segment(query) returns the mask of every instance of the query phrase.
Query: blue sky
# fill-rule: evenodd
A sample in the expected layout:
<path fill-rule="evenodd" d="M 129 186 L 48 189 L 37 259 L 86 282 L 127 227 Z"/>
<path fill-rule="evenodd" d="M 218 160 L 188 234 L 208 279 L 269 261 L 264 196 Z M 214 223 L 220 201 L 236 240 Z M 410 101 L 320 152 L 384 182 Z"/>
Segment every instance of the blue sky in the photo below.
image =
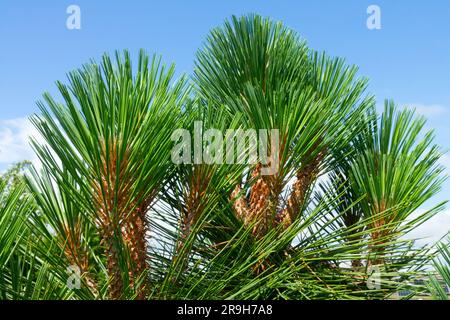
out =
<path fill-rule="evenodd" d="M 112 1 L 96 0 L 48 1 L 1 0 L 0 8 L 0 170 L 4 170 L 11 162 L 33 157 L 25 139 L 32 130 L 25 118 L 37 111 L 36 102 L 44 91 L 55 93 L 55 80 L 65 80 L 65 73 L 92 59 L 99 59 L 104 51 L 111 52 L 117 49 L 128 49 L 135 53 L 141 48 L 161 54 L 166 62 L 176 62 L 178 74 L 191 72 L 196 50 L 202 43 L 211 28 L 220 25 L 228 16 L 256 13 L 283 21 L 286 25 L 295 30 L 306 40 L 311 48 L 327 51 L 330 55 L 345 57 L 349 63 L 359 65 L 361 76 L 367 76 L 370 80 L 369 90 L 376 95 L 380 103 L 386 98 L 393 98 L 398 104 L 416 106 L 421 113 L 429 117 L 429 128 L 436 128 L 437 140 L 445 148 L 450 149 L 450 19 L 450 1 L 442 0 L 417 1 L 403 0 L 344 0 L 340 1 L 330 0 L 216 0 Z M 81 30 L 67 30 L 66 25 L 66 7 L 76 3 L 81 9 Z M 381 7 L 381 30 L 368 30 L 366 26 L 367 8 L 371 3 Z M 450 198 L 450 183 L 446 183 L 444 191 L 435 201 Z M 448 230 L 450 225 L 450 214 L 442 221 Z M 450 168 L 450 158 L 448 154 L 442 161 Z"/>

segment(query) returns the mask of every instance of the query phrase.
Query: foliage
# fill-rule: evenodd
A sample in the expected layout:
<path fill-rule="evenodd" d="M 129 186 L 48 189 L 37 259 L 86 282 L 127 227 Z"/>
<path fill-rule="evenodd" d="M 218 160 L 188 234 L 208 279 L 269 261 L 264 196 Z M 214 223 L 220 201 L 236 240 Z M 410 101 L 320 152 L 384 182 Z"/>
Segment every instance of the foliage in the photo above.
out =
<path fill-rule="evenodd" d="M 432 294 L 435 299 L 442 300 L 448 300 L 449 294 L 445 291 L 444 286 L 447 286 L 447 288 L 450 288 L 450 258 L 449 239 L 447 239 L 447 243 L 440 243 L 439 250 L 440 258 L 436 259 L 434 263 L 435 270 L 438 276 L 434 275 L 431 275 L 428 285 L 429 290 Z"/>
<path fill-rule="evenodd" d="M 31 169 L 26 181 L 33 200 L 21 201 L 25 183 L 14 183 L 0 207 L 0 260 L 3 270 L 0 280 L 0 297 L 6 299 L 353 299 L 386 298 L 408 286 L 409 281 L 424 274 L 424 267 L 432 256 L 428 247 L 418 247 L 406 237 L 410 231 L 441 211 L 443 203 L 422 214 L 417 213 L 424 203 L 438 193 L 445 177 L 438 162 L 442 151 L 433 141 L 433 133 L 424 131 L 425 119 L 415 116 L 414 111 L 401 111 L 388 100 L 380 117 L 375 109 L 375 98 L 366 92 L 368 80 L 357 77 L 357 68 L 343 61 L 309 49 L 294 31 L 261 16 L 251 15 L 240 18 L 234 17 L 222 27 L 213 30 L 198 53 L 193 77 L 174 79 L 174 66 L 166 67 L 156 55 L 151 59 L 141 50 L 137 66 L 133 66 L 128 52 L 116 53 L 114 60 L 105 54 L 101 63 L 92 62 L 68 74 L 68 84 L 56 82 L 63 101 L 59 103 L 47 93 L 39 104 L 41 114 L 31 117 L 45 143 L 33 140 L 33 146 L 42 164 L 42 170 Z M 171 161 L 174 129 L 184 128 L 192 132 L 200 120 L 203 132 L 212 127 L 219 130 L 278 129 L 280 148 L 269 147 L 269 162 L 259 153 L 255 163 L 213 163 L 199 162 L 176 164 Z M 70 270 L 80 271 L 80 288 L 69 287 Z M 266 165 L 276 165 L 276 174 L 265 175 L 261 172 Z M 260 145 L 247 144 L 247 151 Z"/>

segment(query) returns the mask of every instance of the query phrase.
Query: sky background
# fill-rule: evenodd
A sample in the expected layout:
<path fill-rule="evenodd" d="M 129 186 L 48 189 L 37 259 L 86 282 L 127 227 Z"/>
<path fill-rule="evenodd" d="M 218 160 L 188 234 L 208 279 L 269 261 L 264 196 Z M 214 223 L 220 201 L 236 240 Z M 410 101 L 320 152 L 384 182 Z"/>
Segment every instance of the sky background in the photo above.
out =
<path fill-rule="evenodd" d="M 214 0 L 102 1 L 98 0 L 48 1 L 0 0 L 0 171 L 5 170 L 11 163 L 26 159 L 36 160 L 28 144 L 28 136 L 34 132 L 27 118 L 38 110 L 36 102 L 45 90 L 56 95 L 55 80 L 65 80 L 65 74 L 92 59 L 99 60 L 104 52 L 112 52 L 117 49 L 128 49 L 135 55 L 141 47 L 148 52 L 161 54 L 166 63 L 176 62 L 178 75 L 192 72 L 195 53 L 202 44 L 210 29 L 220 25 L 230 16 L 257 13 L 282 21 L 301 35 L 313 49 L 326 51 L 329 55 L 344 57 L 348 63 L 359 65 L 360 75 L 370 78 L 369 91 L 376 95 L 379 105 L 388 97 L 403 106 L 412 106 L 429 119 L 428 127 L 436 130 L 436 141 L 446 149 L 450 148 L 450 0 L 413 1 L 407 0 L 344 0 L 340 1 L 330 0 Z M 450 209 L 415 231 L 414 237 L 429 237 L 422 242 L 429 242 L 443 236 L 450 228 Z M 381 7 L 381 30 L 370 30 L 366 28 L 367 8 L 371 3 Z M 66 28 L 67 8 L 72 3 L 81 8 L 81 30 L 70 30 Z M 424 208 L 450 198 L 450 182 L 447 182 L 442 193 Z M 450 155 L 443 156 L 442 163 L 450 170 Z"/>

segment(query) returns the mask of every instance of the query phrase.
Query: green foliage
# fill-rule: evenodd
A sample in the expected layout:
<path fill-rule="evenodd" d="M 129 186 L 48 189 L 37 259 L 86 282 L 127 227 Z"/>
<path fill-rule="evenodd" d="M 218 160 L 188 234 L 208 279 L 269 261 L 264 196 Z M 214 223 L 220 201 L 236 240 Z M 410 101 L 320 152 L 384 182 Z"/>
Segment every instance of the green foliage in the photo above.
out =
<path fill-rule="evenodd" d="M 444 286 L 450 289 L 450 258 L 449 239 L 447 239 L 446 243 L 441 243 L 439 246 L 438 252 L 440 255 L 440 257 L 434 261 L 435 272 L 438 273 L 430 276 L 430 280 L 428 284 L 428 288 L 431 293 L 435 299 L 442 300 L 449 300 L 449 294 L 444 290 Z"/>
<path fill-rule="evenodd" d="M 65 286 L 61 285 L 48 270 L 48 264 L 40 259 L 35 246 L 37 238 L 32 231 L 33 226 L 28 218 L 37 210 L 36 205 L 24 181 L 23 170 L 29 167 L 30 163 L 26 161 L 17 164 L 0 177 L 0 299 L 61 299 L 70 297 L 70 293 Z"/>
<path fill-rule="evenodd" d="M 193 78 L 174 79 L 174 66 L 165 67 L 157 56 L 151 59 L 141 50 L 137 66 L 133 66 L 128 52 L 116 53 L 114 61 L 106 54 L 99 65 L 94 61 L 68 74 L 68 83 L 57 82 L 62 103 L 46 93 L 39 105 L 42 114 L 33 116 L 32 121 L 46 142 L 32 141 L 43 170 L 31 169 L 25 183 L 17 175 L 21 167 L 0 180 L 0 299 L 386 299 L 401 289 L 410 288 L 409 281 L 425 274 L 424 267 L 433 256 L 427 247 L 416 247 L 406 234 L 442 210 L 444 203 L 418 216 L 418 209 L 438 192 L 445 178 L 438 162 L 442 152 L 433 142 L 433 133 L 423 132 L 425 120 L 410 111 L 400 111 L 388 101 L 380 118 L 375 109 L 375 99 L 366 92 L 367 80 L 358 78 L 356 67 L 308 48 L 295 32 L 266 18 L 251 15 L 226 21 L 224 26 L 213 30 L 198 53 Z M 275 175 L 261 175 L 263 159 L 259 153 L 256 163 L 242 164 L 172 163 L 171 156 L 174 144 L 171 137 L 175 129 L 184 128 L 192 132 L 196 121 L 202 121 L 203 132 L 210 128 L 221 130 L 279 129 L 280 147 L 268 162 L 277 162 Z M 78 269 L 80 277 L 80 288 L 69 287 L 70 268 Z M 377 270 L 376 286 L 370 286 L 374 266 Z"/>

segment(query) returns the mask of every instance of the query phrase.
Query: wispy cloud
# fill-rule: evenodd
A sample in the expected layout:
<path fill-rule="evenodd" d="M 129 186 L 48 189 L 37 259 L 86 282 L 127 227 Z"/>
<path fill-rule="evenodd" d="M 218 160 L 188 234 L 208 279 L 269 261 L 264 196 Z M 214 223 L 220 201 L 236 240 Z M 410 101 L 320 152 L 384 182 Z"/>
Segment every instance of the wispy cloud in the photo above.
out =
<path fill-rule="evenodd" d="M 441 164 L 446 167 L 448 172 L 450 173 L 450 155 L 446 154 L 445 154 L 441 157 L 440 162 Z"/>
<path fill-rule="evenodd" d="M 39 160 L 31 148 L 29 137 L 33 136 L 39 139 L 39 134 L 27 118 L 16 118 L 18 119 L 0 120 L 0 170 L 11 164 L 25 160 L 29 160 L 38 165 Z"/>
<path fill-rule="evenodd" d="M 417 113 L 428 117 L 443 115 L 449 112 L 450 108 L 443 105 L 435 104 L 428 105 L 424 104 L 415 103 L 411 103 L 409 104 L 405 104 L 408 108 L 415 109 Z"/>
<path fill-rule="evenodd" d="M 424 223 L 414 230 L 410 232 L 407 236 L 410 240 L 411 238 L 418 239 L 417 242 L 418 245 L 428 245 L 433 244 L 442 239 L 446 235 L 450 232 L 450 210 L 446 210 L 437 214 L 429 220 Z M 414 213 L 413 217 L 417 217 L 419 215 Z"/>

